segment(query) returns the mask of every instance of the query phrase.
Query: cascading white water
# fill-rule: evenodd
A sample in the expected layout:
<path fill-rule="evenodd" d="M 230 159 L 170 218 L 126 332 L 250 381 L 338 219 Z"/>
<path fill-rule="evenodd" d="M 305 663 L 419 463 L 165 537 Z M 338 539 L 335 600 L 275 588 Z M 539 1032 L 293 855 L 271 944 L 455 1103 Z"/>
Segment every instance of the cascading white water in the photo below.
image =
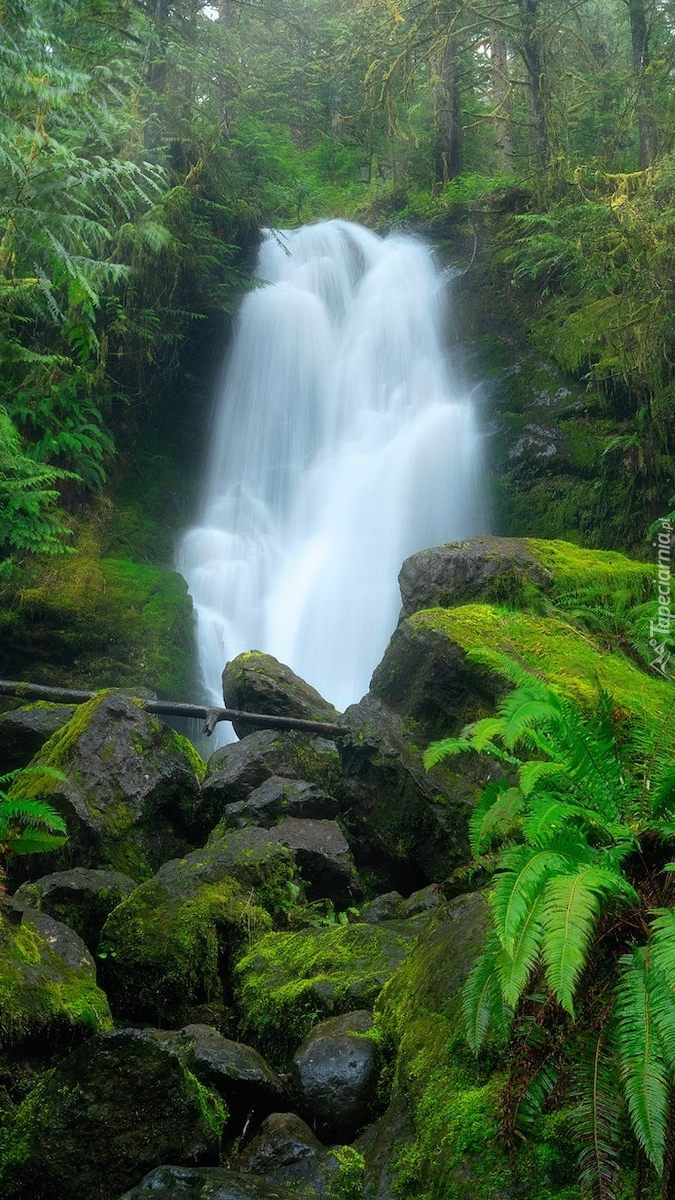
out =
<path fill-rule="evenodd" d="M 221 674 L 225 663 L 242 651 L 256 649 L 276 655 L 341 710 L 361 697 L 395 627 L 400 605 L 397 577 L 403 559 L 417 550 L 484 531 L 479 464 L 479 444 L 471 402 L 452 385 L 443 343 L 444 285 L 429 248 L 413 237 L 394 235 L 383 238 L 352 223 L 334 220 L 284 233 L 267 232 L 261 248 L 256 276 L 265 283 L 245 297 L 222 385 L 200 519 L 180 540 L 176 565 L 187 581 L 196 611 L 198 654 L 206 702 L 222 706 Z"/>

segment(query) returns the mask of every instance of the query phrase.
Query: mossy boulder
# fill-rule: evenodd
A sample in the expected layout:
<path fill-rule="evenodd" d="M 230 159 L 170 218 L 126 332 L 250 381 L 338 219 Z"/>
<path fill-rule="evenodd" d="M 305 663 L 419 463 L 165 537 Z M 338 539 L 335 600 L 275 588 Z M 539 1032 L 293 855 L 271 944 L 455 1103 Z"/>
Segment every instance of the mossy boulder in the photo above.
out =
<path fill-rule="evenodd" d="M 28 765 L 49 738 L 66 724 L 74 716 L 75 706 L 42 702 L 38 704 L 23 707 L 19 707 L 0 715 L 0 774 L 5 774 Z"/>
<path fill-rule="evenodd" d="M 318 1139 L 312 1129 L 296 1113 L 276 1112 L 265 1119 L 258 1134 L 235 1157 L 232 1164 L 235 1170 L 263 1178 L 267 1183 L 292 1187 L 294 1196 L 305 1186 L 312 1196 L 337 1198 L 331 1184 L 338 1172 L 338 1161 Z"/>
<path fill-rule="evenodd" d="M 224 821 L 227 826 L 235 828 L 253 825 L 270 828 L 286 817 L 319 820 L 330 820 L 339 814 L 339 802 L 316 785 L 307 781 L 290 779 L 279 775 L 272 775 L 250 793 L 246 799 L 227 805 L 224 811 Z"/>
<path fill-rule="evenodd" d="M 548 592 L 552 585 L 552 574 L 522 539 L 488 536 L 478 537 L 423 550 L 405 560 L 398 577 L 402 601 L 402 613 L 405 618 L 419 610 L 434 607 L 451 607 L 477 598 L 499 602 L 522 602 L 533 596 Z"/>
<path fill-rule="evenodd" d="M 489 925 L 489 908 L 482 895 L 475 893 L 454 898 L 430 923 L 413 950 L 382 991 L 375 1007 L 376 1027 L 385 1043 L 389 1042 L 395 1050 L 394 1105 L 402 1099 L 412 1119 L 415 1139 L 409 1142 L 410 1133 L 403 1123 L 401 1145 L 388 1147 L 388 1174 L 393 1177 L 392 1192 L 411 1200 L 494 1200 L 517 1194 L 529 1200 L 579 1200 L 573 1184 L 574 1169 L 555 1125 L 541 1131 L 541 1137 L 512 1158 L 505 1152 L 502 1126 L 504 1077 L 488 1063 L 476 1063 L 464 1043 L 461 1005 L 464 982 L 484 943 Z"/>
<path fill-rule="evenodd" d="M 288 816 L 270 831 L 273 837 L 292 851 L 307 888 L 307 896 L 309 900 L 328 899 L 336 908 L 348 908 L 362 895 L 362 888 L 348 843 L 339 825 L 335 821 L 302 819 Z"/>
<path fill-rule="evenodd" d="M 226 707 L 251 712 L 329 722 L 335 722 L 338 718 L 338 711 L 312 687 L 298 676 L 288 667 L 271 655 L 254 650 L 239 655 L 227 664 L 222 674 L 223 694 Z M 235 732 L 241 737 L 255 730 L 255 726 L 247 722 L 234 722 Z"/>
<path fill-rule="evenodd" d="M 267 730 L 246 734 L 240 741 L 220 747 L 209 759 L 196 814 L 196 828 L 205 837 L 225 814 L 228 805 L 245 802 L 252 792 L 273 776 L 291 780 L 301 780 L 315 785 L 330 795 L 337 795 L 341 784 L 342 770 L 339 755 L 334 741 L 297 731 L 285 733 Z"/>
<path fill-rule="evenodd" d="M 41 877 L 35 881 L 22 884 L 15 893 L 15 899 L 63 922 L 78 934 L 92 953 L 96 951 L 101 930 L 110 912 L 136 888 L 138 882 L 123 873 L 109 870 L 76 867 L 68 871 L 57 872 Z"/>
<path fill-rule="evenodd" d="M 14 863 L 14 878 L 29 878 L 45 872 L 77 866 L 114 868 L 139 880 L 150 875 L 163 862 L 190 849 L 189 832 L 204 765 L 188 741 L 144 711 L 136 702 L 117 692 L 101 692 L 78 708 L 73 718 L 47 742 L 34 763 L 56 768 L 68 778 L 65 784 L 49 776 L 17 778 L 11 793 L 17 796 L 39 794 L 65 817 L 70 840 L 56 854 L 24 857 Z"/>
<path fill-rule="evenodd" d="M 222 1130 L 228 1117 L 220 1098 L 197 1082 L 173 1054 L 167 1053 L 152 1036 L 137 1029 L 123 1029 L 93 1037 L 44 1076 L 21 1104 L 3 1134 L 0 1162 L 0 1189 L 7 1200 L 50 1197 L 55 1200 L 112 1200 L 123 1188 L 131 1186 L 152 1167 L 166 1161 L 181 1164 L 217 1164 Z"/>
<path fill-rule="evenodd" d="M 108 557 L 100 518 L 80 526 L 74 553 L 61 557 L 51 556 L 34 569 L 33 575 L 0 611 L 6 678 L 30 678 L 35 682 L 89 689 L 116 687 L 148 688 L 163 696 L 181 700 L 189 695 L 193 649 L 192 603 L 185 580 L 176 572 L 155 564 L 134 562 L 130 557 Z"/>
<path fill-rule="evenodd" d="M 296 879 L 292 854 L 263 829 L 234 831 L 226 837 L 214 836 L 208 846 L 182 859 L 165 863 L 153 879 L 145 882 L 111 913 L 103 929 L 100 944 L 101 977 L 115 1013 L 126 1020 L 150 1023 L 165 1028 L 203 1021 L 219 1026 L 228 1026 L 227 981 L 233 956 L 255 935 L 272 927 L 270 912 L 289 891 L 289 884 Z"/>
<path fill-rule="evenodd" d="M 371 1008 L 385 983 L 410 951 L 426 921 L 427 917 L 417 917 L 407 921 L 391 921 L 379 926 L 362 923 L 332 925 L 289 932 L 271 932 L 262 937 L 238 960 L 233 973 L 235 1000 L 239 1015 L 240 1036 L 254 1044 L 277 1069 L 284 1069 L 316 1020 L 358 1009 Z"/>
<path fill-rule="evenodd" d="M 82 941 L 70 930 L 46 915 L 10 903 L 0 905 L 0 1109 L 3 1105 L 3 1092 L 13 1098 L 24 1087 L 25 1073 L 38 1068 L 56 1054 L 63 1053 L 93 1034 L 111 1028 L 112 1020 L 106 996 L 97 985 L 95 965 Z"/>

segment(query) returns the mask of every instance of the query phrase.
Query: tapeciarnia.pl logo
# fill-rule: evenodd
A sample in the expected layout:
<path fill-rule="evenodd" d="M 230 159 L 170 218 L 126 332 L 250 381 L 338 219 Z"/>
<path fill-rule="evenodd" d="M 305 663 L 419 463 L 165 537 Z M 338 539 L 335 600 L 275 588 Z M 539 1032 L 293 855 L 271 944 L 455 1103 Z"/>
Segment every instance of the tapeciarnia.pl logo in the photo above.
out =
<path fill-rule="evenodd" d="M 649 643 L 655 652 L 655 657 L 649 665 L 667 679 L 672 680 L 667 668 L 671 655 L 668 647 L 671 631 L 670 621 L 675 620 L 675 613 L 671 612 L 671 562 L 673 531 L 671 520 L 663 517 L 659 522 L 655 540 L 652 544 L 657 551 L 657 577 L 655 583 L 658 594 L 658 619 L 650 621 L 650 632 Z"/>

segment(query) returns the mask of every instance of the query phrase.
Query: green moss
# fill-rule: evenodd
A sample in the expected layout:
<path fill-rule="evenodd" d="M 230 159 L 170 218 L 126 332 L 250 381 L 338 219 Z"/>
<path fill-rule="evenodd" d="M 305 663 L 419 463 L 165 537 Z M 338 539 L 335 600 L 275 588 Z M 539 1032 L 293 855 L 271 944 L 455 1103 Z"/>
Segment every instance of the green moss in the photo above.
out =
<path fill-rule="evenodd" d="M 42 681 L 90 688 L 113 687 L 145 687 L 172 698 L 183 698 L 188 694 L 191 679 L 192 633 L 192 608 L 185 581 L 176 573 L 159 566 L 135 563 L 129 558 L 105 557 L 100 522 L 92 521 L 80 531 L 76 551 L 66 559 L 53 559 L 41 567 L 29 586 L 24 587 L 6 615 L 8 639 L 20 656 L 15 673 L 24 671 L 35 655 Z"/>
<path fill-rule="evenodd" d="M 26 922 L 19 926 L 6 925 L 0 921 L 0 1048 L 7 1049 L 32 1039 L 42 1045 L 57 1042 L 61 1037 L 71 1039 L 76 1030 L 80 1037 L 112 1027 L 110 1011 L 104 994 L 86 969 L 75 971 L 65 964 L 33 926 Z"/>
<path fill-rule="evenodd" d="M 639 604 L 646 600 L 654 589 L 654 567 L 650 564 L 635 561 L 618 552 L 588 550 L 564 541 L 526 538 L 525 543 L 540 563 L 553 573 L 553 598 L 573 595 L 590 603 L 600 600 L 609 600 L 616 604 Z"/>
<path fill-rule="evenodd" d="M 237 963 L 234 972 L 235 996 L 240 1013 L 240 1032 L 244 1040 L 251 1039 L 275 1065 L 284 1065 L 317 1019 L 372 1005 L 387 979 L 409 950 L 423 922 L 414 920 L 406 923 L 389 922 L 382 927 L 366 924 L 341 925 L 324 929 L 267 934 Z"/>
<path fill-rule="evenodd" d="M 219 1003 L 223 1001 L 223 981 L 221 975 L 233 953 L 244 943 L 271 926 L 269 914 L 232 878 L 191 887 L 194 894 L 183 897 L 169 894 L 156 877 L 140 886 L 113 911 L 103 927 L 99 948 L 102 980 L 115 1010 L 127 1018 L 147 1020 L 169 1026 L 197 1005 Z"/>
<path fill-rule="evenodd" d="M 169 748 L 185 756 L 188 760 L 196 777 L 200 784 L 203 782 L 207 771 L 207 764 L 198 752 L 192 742 L 186 737 L 178 733 L 174 732 L 169 743 Z"/>
<path fill-rule="evenodd" d="M 456 641 L 465 651 L 489 649 L 506 654 L 530 670 L 542 673 L 550 684 L 588 709 L 597 703 L 597 684 L 601 685 L 613 698 L 618 707 L 646 727 L 652 727 L 666 720 L 672 701 L 672 689 L 668 684 L 641 671 L 621 653 L 602 653 L 590 635 L 586 635 L 556 614 L 542 617 L 526 613 L 501 610 L 493 606 L 474 604 L 452 609 L 430 609 L 413 615 L 411 620 L 416 629 L 433 629 Z"/>

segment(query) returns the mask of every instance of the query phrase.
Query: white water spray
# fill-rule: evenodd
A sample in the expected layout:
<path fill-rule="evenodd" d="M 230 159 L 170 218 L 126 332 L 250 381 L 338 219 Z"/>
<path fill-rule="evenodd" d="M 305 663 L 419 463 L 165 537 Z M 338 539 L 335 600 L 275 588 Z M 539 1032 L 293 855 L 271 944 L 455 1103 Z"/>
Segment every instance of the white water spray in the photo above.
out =
<path fill-rule="evenodd" d="M 361 697 L 394 629 L 400 606 L 397 577 L 403 559 L 417 550 L 484 531 L 479 472 L 479 446 L 470 399 L 458 395 L 451 381 L 443 345 L 444 286 L 429 249 L 419 240 L 395 234 L 385 238 L 345 221 L 335 220 L 281 234 L 267 233 L 261 248 L 256 276 L 267 284 L 251 292 L 244 301 L 220 395 L 200 520 L 181 540 L 176 561 L 194 600 L 204 701 L 222 706 L 221 674 L 225 663 L 244 650 L 256 649 L 274 654 L 342 710 Z"/>

